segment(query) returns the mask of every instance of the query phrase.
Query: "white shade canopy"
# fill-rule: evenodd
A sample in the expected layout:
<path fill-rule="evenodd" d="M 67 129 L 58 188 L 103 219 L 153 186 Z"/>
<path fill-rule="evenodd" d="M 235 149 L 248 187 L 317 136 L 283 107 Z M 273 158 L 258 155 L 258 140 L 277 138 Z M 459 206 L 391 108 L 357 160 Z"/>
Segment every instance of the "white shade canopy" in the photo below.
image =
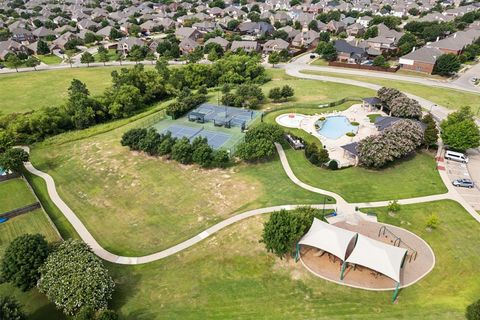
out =
<path fill-rule="evenodd" d="M 360 265 L 369 268 L 385 275 L 399 283 L 400 281 L 400 272 L 404 258 L 408 250 L 380 242 L 359 234 L 355 248 L 346 260 L 346 262 Z"/>
<path fill-rule="evenodd" d="M 313 223 L 309 230 L 302 238 L 298 244 L 311 246 L 323 250 L 332 254 L 345 261 L 350 243 L 357 237 L 357 233 L 345 229 L 339 228 L 314 218 Z"/>

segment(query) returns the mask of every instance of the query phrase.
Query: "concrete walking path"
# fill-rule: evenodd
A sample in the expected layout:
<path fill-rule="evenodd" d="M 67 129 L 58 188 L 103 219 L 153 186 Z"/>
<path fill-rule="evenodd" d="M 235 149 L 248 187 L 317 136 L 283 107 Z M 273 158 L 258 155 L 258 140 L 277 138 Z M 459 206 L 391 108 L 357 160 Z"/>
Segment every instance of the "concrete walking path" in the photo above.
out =
<path fill-rule="evenodd" d="M 88 244 L 96 255 L 105 260 L 114 263 L 126 265 L 134 265 L 147 263 L 162 259 L 177 253 L 194 245 L 222 229 L 235 223 L 254 216 L 284 209 L 291 210 L 305 205 L 282 205 L 251 210 L 235 215 L 223 221 L 218 223 L 189 239 L 169 248 L 146 256 L 136 257 L 119 256 L 108 251 L 100 245 L 73 211 L 62 199 L 58 193 L 54 180 L 50 175 L 35 168 L 30 162 L 26 162 L 25 167 L 29 172 L 44 179 L 46 183 L 49 196 L 54 203 L 64 215 L 74 228 L 84 242 Z M 388 205 L 388 201 L 371 202 L 361 203 L 349 203 L 336 193 L 326 190 L 311 186 L 299 180 L 293 172 L 283 149 L 280 144 L 276 144 L 277 151 L 279 155 L 283 168 L 291 181 L 301 187 L 314 193 L 321 194 L 334 198 L 337 204 L 331 204 L 325 205 L 321 204 L 315 205 L 309 205 L 315 208 L 335 209 L 337 212 L 351 214 L 355 212 L 355 207 L 378 207 Z M 449 199 L 459 202 L 476 220 L 480 222 L 480 216 L 472 209 L 465 202 L 451 187 L 448 193 L 417 198 L 398 200 L 402 204 L 409 204 Z M 442 176 L 445 182 L 449 182 L 447 177 Z M 29 147 L 23 147 L 28 153 Z"/>

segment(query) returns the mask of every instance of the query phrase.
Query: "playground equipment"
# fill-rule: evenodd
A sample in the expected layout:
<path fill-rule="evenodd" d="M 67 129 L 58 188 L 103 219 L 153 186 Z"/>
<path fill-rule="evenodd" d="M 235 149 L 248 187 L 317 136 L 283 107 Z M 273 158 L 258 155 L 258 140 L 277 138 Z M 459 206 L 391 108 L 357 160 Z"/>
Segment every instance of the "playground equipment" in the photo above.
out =
<path fill-rule="evenodd" d="M 415 261 L 417 257 L 418 253 L 416 250 L 411 247 L 399 237 L 385 226 L 381 226 L 378 233 L 378 237 L 382 236 L 380 235 L 386 236 L 384 235 L 388 234 L 393 237 L 394 240 L 393 245 L 399 247 L 403 244 L 411 253 L 409 256 L 409 258 L 408 262 L 410 263 L 412 260 Z"/>

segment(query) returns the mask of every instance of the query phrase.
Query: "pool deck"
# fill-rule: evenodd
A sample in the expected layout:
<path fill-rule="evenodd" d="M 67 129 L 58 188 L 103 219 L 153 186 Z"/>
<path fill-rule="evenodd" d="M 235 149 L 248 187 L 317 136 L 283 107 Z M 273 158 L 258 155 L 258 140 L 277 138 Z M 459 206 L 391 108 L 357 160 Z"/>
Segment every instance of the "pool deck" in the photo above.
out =
<path fill-rule="evenodd" d="M 305 118 L 300 124 L 300 128 L 318 138 L 327 149 L 331 159 L 334 159 L 338 161 L 340 167 L 350 166 L 355 164 L 355 159 L 349 156 L 349 155 L 341 146 L 354 142 L 357 142 L 369 136 L 378 134 L 378 131 L 374 124 L 370 122 L 368 115 L 382 113 L 382 115 L 387 115 L 377 110 L 371 110 L 362 106 L 361 104 L 355 104 L 348 109 L 340 112 L 324 113 L 311 116 L 305 116 Z M 323 136 L 318 133 L 315 124 L 321 117 L 328 117 L 330 116 L 345 116 L 351 122 L 358 122 L 359 124 L 357 134 L 353 137 L 349 137 L 345 135 L 337 139 L 330 139 Z"/>

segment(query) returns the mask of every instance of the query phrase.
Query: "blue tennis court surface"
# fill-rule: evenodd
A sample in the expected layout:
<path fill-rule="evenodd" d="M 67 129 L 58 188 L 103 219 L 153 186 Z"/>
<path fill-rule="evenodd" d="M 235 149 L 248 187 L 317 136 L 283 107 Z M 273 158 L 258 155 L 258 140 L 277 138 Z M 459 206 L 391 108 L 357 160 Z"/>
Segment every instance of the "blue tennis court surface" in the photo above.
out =
<path fill-rule="evenodd" d="M 234 126 L 245 126 L 261 114 L 261 112 L 233 107 L 226 106 L 220 105 L 215 105 L 204 103 L 188 113 L 187 118 L 191 115 L 197 118 L 200 114 L 205 122 L 227 122 Z"/>
<path fill-rule="evenodd" d="M 230 139 L 231 135 L 222 132 L 218 132 L 202 129 L 204 128 L 196 128 L 180 125 L 175 124 L 168 127 L 162 131 L 162 133 L 171 132 L 172 136 L 176 138 L 181 138 L 185 137 L 192 141 L 198 136 L 203 137 L 207 139 L 208 143 L 212 148 L 216 150 L 220 148 Z"/>

